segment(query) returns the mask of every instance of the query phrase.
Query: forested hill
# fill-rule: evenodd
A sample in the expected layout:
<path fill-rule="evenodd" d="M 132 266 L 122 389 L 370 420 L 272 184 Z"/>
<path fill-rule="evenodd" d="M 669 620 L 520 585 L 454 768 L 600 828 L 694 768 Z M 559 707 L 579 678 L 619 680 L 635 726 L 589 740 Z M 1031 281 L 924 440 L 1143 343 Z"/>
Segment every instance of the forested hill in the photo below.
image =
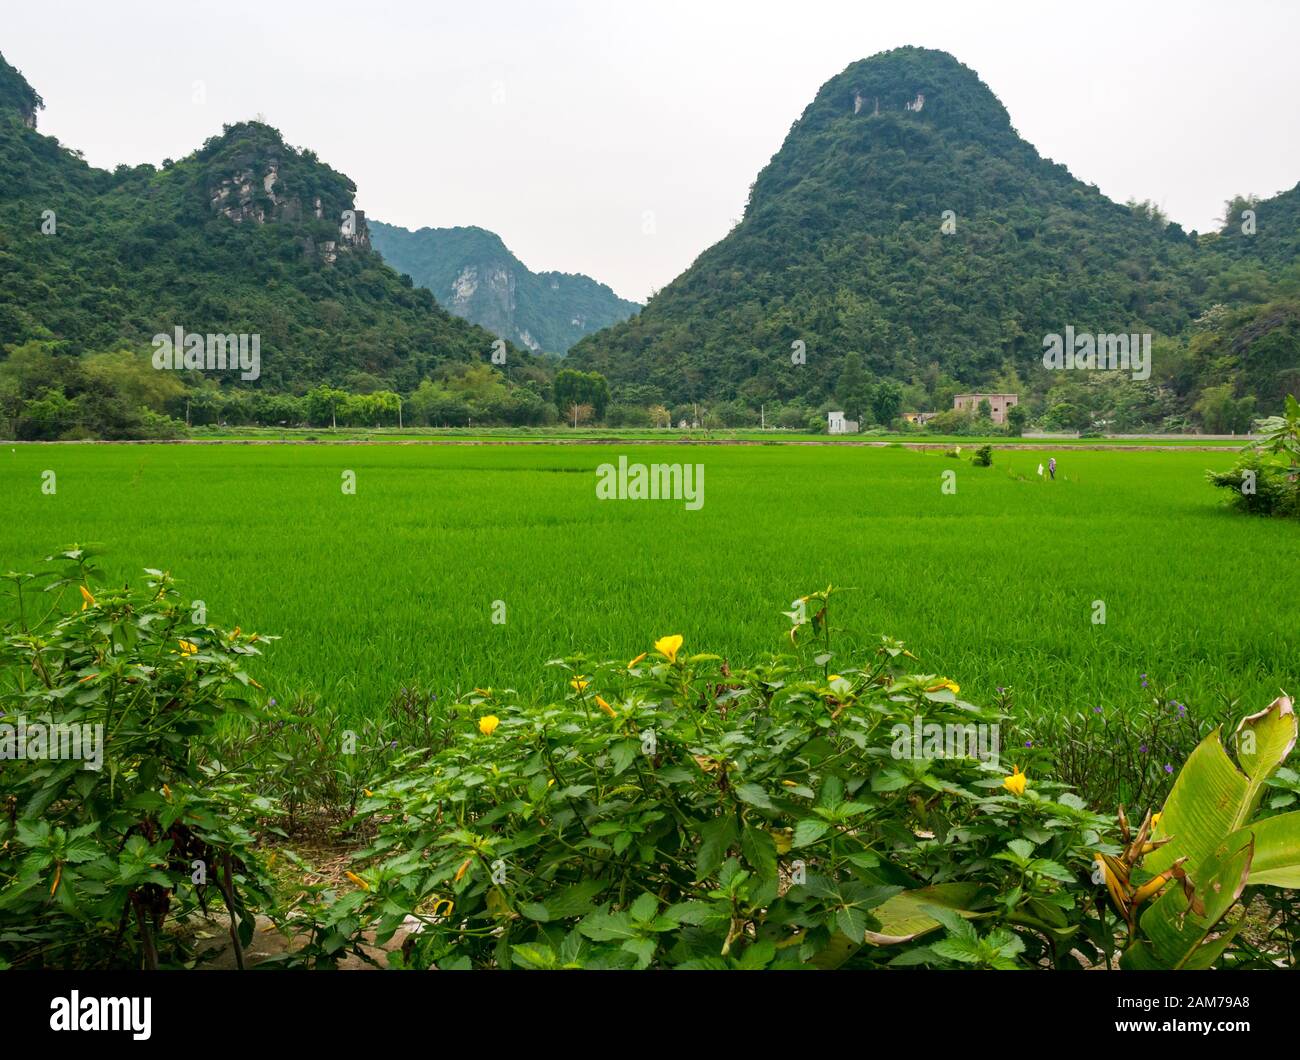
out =
<path fill-rule="evenodd" d="M 276 129 L 256 121 L 233 125 L 182 160 L 100 171 L 32 127 L 39 97 L 11 66 L 0 62 L 0 347 L 45 340 L 66 355 L 148 345 L 152 336 L 182 327 L 188 332 L 260 334 L 263 388 L 300 391 L 321 380 L 345 385 L 358 379 L 411 390 L 435 367 L 447 361 L 483 360 L 491 351 L 495 336 L 443 310 L 427 290 L 415 288 L 385 264 L 370 246 L 363 212 L 356 210 L 355 185 L 309 151 L 288 146 Z M 526 353 L 510 357 L 509 372 L 531 360 Z"/>
<path fill-rule="evenodd" d="M 637 303 L 619 298 L 609 287 L 585 275 L 556 272 L 533 273 L 506 246 L 497 234 L 478 227 L 424 228 L 415 231 L 370 220 L 373 245 L 393 268 L 412 277 L 415 283 L 432 291 L 441 305 L 504 338 L 535 351 L 562 353 L 585 335 L 632 316 L 641 308 Z"/>
<path fill-rule="evenodd" d="M 1147 205 L 1118 205 L 1041 155 L 1013 129 L 1008 112 L 976 74 L 945 52 L 908 47 L 855 63 L 823 86 L 754 183 L 742 221 L 629 321 L 584 339 L 569 354 L 575 365 L 603 371 L 614 384 L 653 383 L 669 401 L 740 397 L 751 403 L 798 397 L 815 401 L 831 394 L 848 352 L 859 352 L 870 375 L 908 381 L 935 369 L 972 387 L 1011 369 L 1041 372 L 1042 337 L 1070 325 L 1082 331 L 1182 333 L 1207 306 L 1244 291 L 1257 302 L 1276 294 L 1266 273 L 1284 253 L 1278 233 L 1270 250 L 1218 251 L 1219 236 L 1197 239 Z M 791 348 L 798 341 L 806 349 L 807 365 L 791 365 Z"/>

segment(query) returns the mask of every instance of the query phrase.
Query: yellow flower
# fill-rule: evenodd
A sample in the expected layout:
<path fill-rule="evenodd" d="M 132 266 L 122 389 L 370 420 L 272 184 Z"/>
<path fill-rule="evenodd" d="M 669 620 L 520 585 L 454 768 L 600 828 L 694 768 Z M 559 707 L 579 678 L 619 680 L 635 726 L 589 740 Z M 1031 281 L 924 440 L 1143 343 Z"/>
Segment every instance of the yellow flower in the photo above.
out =
<path fill-rule="evenodd" d="M 937 683 L 926 688 L 925 691 L 930 692 L 934 692 L 947 689 L 958 695 L 960 691 L 960 686 L 949 679 L 945 678 Z"/>
<path fill-rule="evenodd" d="M 643 652 L 627 663 L 627 669 L 631 670 L 639 663 L 646 658 L 647 653 Z"/>
<path fill-rule="evenodd" d="M 373 791 L 367 788 L 363 788 L 363 794 L 367 797 L 373 797 Z"/>
<path fill-rule="evenodd" d="M 669 635 L 661 638 L 655 642 L 654 648 L 666 658 L 670 664 L 675 664 L 677 654 L 683 643 L 683 635 Z"/>
<path fill-rule="evenodd" d="M 369 884 L 357 875 L 349 871 L 348 870 L 345 874 L 347 878 L 367 892 L 370 888 Z"/>
<path fill-rule="evenodd" d="M 570 684 L 573 689 L 579 693 L 583 692 L 589 683 L 585 678 L 585 675 L 578 675 L 573 679 L 571 679 Z"/>
<path fill-rule="evenodd" d="M 1014 768 L 1013 774 L 1004 778 L 1003 785 L 1007 790 L 1018 797 L 1023 795 L 1026 787 L 1027 776 L 1020 771 L 1018 764 Z"/>
<path fill-rule="evenodd" d="M 600 695 L 595 696 L 595 701 L 602 711 L 606 713 L 609 717 L 614 718 L 618 716 L 615 711 Z"/>
<path fill-rule="evenodd" d="M 479 719 L 479 729 L 482 734 L 486 736 L 490 736 L 500 724 L 500 719 L 494 715 L 486 715 Z"/>
<path fill-rule="evenodd" d="M 470 867 L 473 861 L 472 856 L 464 860 L 455 874 L 454 881 L 458 884 Z"/>
<path fill-rule="evenodd" d="M 191 642 L 186 640 L 180 640 L 178 642 L 181 652 L 186 655 L 194 654 L 198 652 L 198 646 Z"/>
<path fill-rule="evenodd" d="M 91 593 L 86 586 L 79 586 L 80 592 L 83 598 L 83 604 L 81 610 L 84 610 L 91 606 L 97 606 L 97 602 L 95 598 Z"/>

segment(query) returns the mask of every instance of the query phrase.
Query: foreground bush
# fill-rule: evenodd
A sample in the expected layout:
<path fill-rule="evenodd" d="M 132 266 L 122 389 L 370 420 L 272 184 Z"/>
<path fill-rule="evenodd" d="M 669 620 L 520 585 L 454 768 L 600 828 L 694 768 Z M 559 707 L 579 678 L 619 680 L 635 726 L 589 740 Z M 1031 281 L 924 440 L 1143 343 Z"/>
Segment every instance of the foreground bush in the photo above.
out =
<path fill-rule="evenodd" d="M 526 708 L 511 690 L 477 689 L 442 711 L 434 698 L 405 689 L 390 718 L 361 734 L 367 751 L 345 766 L 329 755 L 339 720 L 302 701 L 274 720 L 252 701 L 245 662 L 266 638 L 208 625 L 201 603 L 183 603 L 167 574 L 152 570 L 142 588 L 100 588 L 87 550 L 71 548 L 43 575 L 9 574 L 17 616 L 0 641 L 0 967 L 158 967 L 193 963 L 178 923 L 219 903 L 229 913 L 236 960 L 261 909 L 303 943 L 282 961 L 326 968 L 415 923 L 392 963 L 415 968 L 820 968 L 924 965 L 934 967 L 1274 967 L 1281 933 L 1291 961 L 1300 875 L 1300 779 L 1283 765 L 1296 744 L 1296 715 L 1287 696 L 1238 724 L 1229 749 L 1215 728 L 1189 754 L 1159 815 L 1146 812 L 1134 832 L 1121 810 L 1118 831 L 1065 786 L 1003 754 L 1002 713 L 970 704 L 950 677 L 920 673 L 904 644 L 885 638 L 865 656 L 835 654 L 827 590 L 799 599 L 790 612 L 792 652 L 744 668 L 686 649 L 681 636 L 665 636 L 630 661 L 554 660 L 569 688 L 561 701 Z M 279 901 L 259 855 L 258 831 L 281 810 L 261 793 L 275 780 L 299 809 L 323 797 L 358 810 L 344 828 L 374 837 L 348 874 L 355 891 L 301 884 Z"/>
<path fill-rule="evenodd" d="M 1166 923 L 1171 910 L 1199 964 L 1228 961 L 1228 941 L 1209 953 L 1198 948 L 1231 908 L 1241 912 L 1247 878 L 1200 914 L 1186 916 L 1166 887 L 1175 877 L 1184 896 L 1221 875 L 1216 843 L 1231 841 L 1231 867 L 1241 869 L 1242 836 L 1267 779 L 1289 751 L 1282 736 L 1296 722 L 1287 701 L 1268 712 L 1268 753 L 1245 761 L 1252 782 L 1227 816 L 1210 826 L 1194 807 L 1217 782 L 1198 769 L 1179 778 L 1167 811 L 1181 835 L 1122 837 L 1065 787 L 1000 762 L 995 736 L 1000 718 L 960 699 L 958 685 L 945 677 L 899 672 L 911 656 L 900 643 L 887 640 L 867 659 L 837 661 L 828 648 L 827 592 L 800 602 L 791 636 L 822 632 L 822 650 L 810 661 L 786 657 L 738 670 L 710 655 L 688 655 L 680 637 L 666 637 L 627 664 L 561 660 L 571 690 L 562 702 L 525 710 L 512 692 L 480 689 L 454 707 L 452 743 L 424 762 L 409 761 L 361 804 L 379 834 L 353 875 L 358 891 L 304 906 L 314 928 L 303 960 L 325 964 L 358 947 L 362 930 L 372 926 L 385 941 L 413 915 L 421 922 L 397 960 L 413 968 L 771 968 L 899 965 L 1015 967 L 1111 964 L 1127 948 L 1126 963 L 1176 965 Z M 1254 883 L 1294 887 L 1300 813 L 1269 823 L 1268 870 Z"/>
<path fill-rule="evenodd" d="M 0 639 L 0 906 L 0 967 L 156 967 L 181 963 L 189 957 L 170 927 L 199 908 L 222 903 L 232 916 L 235 952 L 252 937 L 251 905 L 267 904 L 269 883 L 253 850 L 255 818 L 271 809 L 246 774 L 205 759 L 202 748 L 224 719 L 258 714 L 245 692 L 253 683 L 242 667 L 267 638 L 207 625 L 200 606 L 182 602 L 168 574 L 152 569 L 141 588 L 100 588 L 89 550 L 74 547 L 49 558 L 56 566 L 43 574 L 7 574 L 18 617 Z"/>
<path fill-rule="evenodd" d="M 1284 416 L 1269 417 L 1261 423 L 1261 439 L 1248 445 L 1234 468 L 1227 472 L 1207 472 L 1207 477 L 1214 486 L 1233 491 L 1232 503 L 1238 510 L 1252 514 L 1300 517 L 1300 405 L 1294 396 L 1288 394 Z"/>

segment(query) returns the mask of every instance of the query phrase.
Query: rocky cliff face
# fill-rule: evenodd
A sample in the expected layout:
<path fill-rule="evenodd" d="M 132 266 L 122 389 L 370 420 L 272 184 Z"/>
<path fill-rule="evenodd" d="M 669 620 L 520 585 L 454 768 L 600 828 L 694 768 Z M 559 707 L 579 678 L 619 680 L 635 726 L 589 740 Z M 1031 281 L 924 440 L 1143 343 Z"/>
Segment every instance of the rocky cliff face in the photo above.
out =
<path fill-rule="evenodd" d="M 415 232 L 374 221 L 373 226 L 374 247 L 391 265 L 431 291 L 448 310 L 534 352 L 562 353 L 584 335 L 634 315 L 641 306 L 617 297 L 609 287 L 583 275 L 554 272 L 534 273 L 515 257 L 496 234 L 479 228 L 421 229 Z"/>
<path fill-rule="evenodd" d="M 444 305 L 459 316 L 472 320 L 500 335 L 508 335 L 513 329 L 518 306 L 516 277 L 511 270 L 499 264 L 465 264 L 452 281 Z M 526 346 L 535 351 L 540 347 L 524 342 Z"/>
<path fill-rule="evenodd" d="M 37 124 L 36 114 L 43 106 L 43 101 L 19 71 L 0 56 L 0 112 L 7 110 L 16 111 L 23 124 L 30 129 L 35 129 Z"/>
<path fill-rule="evenodd" d="M 279 151 L 276 140 L 268 140 L 264 126 L 253 123 L 228 130 L 223 136 L 239 145 L 230 161 L 234 168 L 222 168 L 222 161 L 214 164 L 207 192 L 211 209 L 234 224 L 262 225 L 273 222 L 300 226 L 306 218 L 310 230 L 299 239 L 305 256 L 315 257 L 326 264 L 335 264 L 340 254 L 357 249 L 370 250 L 370 238 L 364 212 L 354 208 L 349 194 L 340 210 L 336 201 L 327 206 L 321 194 L 308 195 L 304 180 L 295 178 L 304 159 L 290 149 Z M 338 222 L 338 232 L 333 238 L 323 238 L 322 222 Z"/>

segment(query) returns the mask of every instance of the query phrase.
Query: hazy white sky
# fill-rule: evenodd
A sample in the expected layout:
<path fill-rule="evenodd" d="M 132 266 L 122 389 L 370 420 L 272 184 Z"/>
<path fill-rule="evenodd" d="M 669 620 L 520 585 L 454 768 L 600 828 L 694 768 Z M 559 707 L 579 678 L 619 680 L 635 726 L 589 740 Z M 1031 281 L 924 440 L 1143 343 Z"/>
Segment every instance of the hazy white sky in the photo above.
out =
<path fill-rule="evenodd" d="M 1021 136 L 1114 199 L 1152 198 L 1186 228 L 1207 229 L 1232 193 L 1271 195 L 1299 181 L 1300 4 L 1292 0 L 1030 3 L 717 0 L 455 0 L 215 0 L 2 0 L 0 49 L 46 99 L 39 126 L 101 166 L 183 157 L 226 123 L 262 114 L 296 146 L 308 146 L 358 184 L 358 205 L 373 217 L 409 227 L 477 225 L 496 231 L 531 269 L 585 272 L 638 301 L 676 276 L 740 217 L 752 181 L 821 84 L 855 60 L 904 43 L 946 49 L 977 72 L 1005 104 Z"/>

